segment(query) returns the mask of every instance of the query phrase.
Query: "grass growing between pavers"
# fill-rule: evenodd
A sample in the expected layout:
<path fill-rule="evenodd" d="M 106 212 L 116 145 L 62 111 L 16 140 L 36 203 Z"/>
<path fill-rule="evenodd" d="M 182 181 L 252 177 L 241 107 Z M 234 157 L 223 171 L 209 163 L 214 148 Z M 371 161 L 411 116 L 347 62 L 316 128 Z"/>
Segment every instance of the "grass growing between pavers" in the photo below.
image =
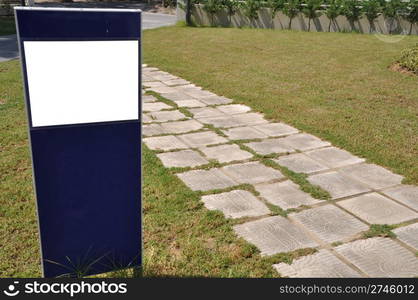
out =
<path fill-rule="evenodd" d="M 151 91 L 147 91 L 147 94 L 155 97 L 160 101 L 168 105 L 173 106 L 173 109 L 177 109 L 187 117 L 193 117 L 193 116 L 186 108 L 182 107 L 180 107 L 173 101 L 165 98 L 158 93 Z M 178 121 L 180 120 L 175 120 Z"/>
<path fill-rule="evenodd" d="M 418 77 L 394 72 L 388 68 L 399 56 L 401 50 L 418 42 L 418 36 L 408 36 L 397 43 L 385 43 L 370 35 L 343 33 L 322 33 L 252 29 L 168 27 L 144 32 L 143 50 L 144 62 L 197 84 L 219 95 L 223 95 L 265 114 L 267 118 L 284 122 L 329 141 L 335 145 L 367 159 L 371 162 L 384 166 L 406 177 L 406 183 L 418 184 L 418 140 L 415 135 L 418 130 Z"/>
<path fill-rule="evenodd" d="M 281 166 L 272 160 L 270 159 L 264 159 L 260 161 L 266 165 L 270 167 L 274 168 L 282 172 L 283 176 L 284 175 L 295 183 L 298 184 L 301 190 L 309 194 L 314 198 L 324 200 L 330 200 L 331 198 L 330 194 L 319 186 L 311 184 L 307 179 L 307 175 L 302 173 L 298 173 L 294 172 L 283 166 Z"/>
<path fill-rule="evenodd" d="M 5 35 L 11 35 L 16 33 L 15 22 L 15 21 L 14 17 L 7 17 L 4 16 L 0 17 L 0 36 Z"/>
<path fill-rule="evenodd" d="M 369 230 L 363 234 L 363 237 L 367 238 L 378 237 L 388 237 L 395 238 L 396 234 L 391 231 L 397 227 L 398 226 L 383 224 L 384 225 L 378 224 L 372 224 Z"/>
<path fill-rule="evenodd" d="M 144 181 L 143 201 L 144 217 L 144 276 L 201 276 L 224 277 L 278 277 L 277 273 L 271 266 L 276 263 L 283 262 L 289 263 L 295 258 L 313 253 L 316 249 L 303 249 L 288 253 L 281 253 L 268 257 L 261 257 L 256 248 L 242 239 L 237 238 L 232 229 L 235 222 L 227 219 L 219 212 L 207 210 L 200 200 L 201 193 L 190 191 L 170 170 L 165 168 L 153 152 L 144 147 L 143 159 Z M 27 127 L 24 106 L 19 61 L 0 63 L 0 154 L 0 277 L 40 277 L 40 259 L 35 208 L 32 186 L 32 179 L 27 136 Z M 132 277 L 132 270 L 123 270 L 101 276 Z M 246 184 L 239 187 L 245 189 Z"/>
<path fill-rule="evenodd" d="M 200 200 L 201 193 L 191 191 L 177 178 L 168 169 L 164 168 L 155 155 L 144 147 L 144 243 L 145 254 L 144 276 L 214 276 L 218 277 L 277 276 L 271 266 L 272 260 L 281 260 L 282 255 L 265 258 L 259 256 L 255 247 L 236 237 L 232 230 L 233 220 L 226 220 L 222 213 L 215 211 L 208 211 Z M 284 255 L 287 259 L 295 253 Z"/>

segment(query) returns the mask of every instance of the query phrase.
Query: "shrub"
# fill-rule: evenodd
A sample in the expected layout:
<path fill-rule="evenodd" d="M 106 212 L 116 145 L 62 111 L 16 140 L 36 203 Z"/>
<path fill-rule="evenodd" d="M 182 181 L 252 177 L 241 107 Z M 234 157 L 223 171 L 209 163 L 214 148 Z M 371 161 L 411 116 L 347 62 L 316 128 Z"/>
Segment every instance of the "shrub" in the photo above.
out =
<path fill-rule="evenodd" d="M 365 0 L 367 1 L 363 1 L 362 6 L 363 4 L 362 10 L 364 14 L 368 20 L 370 25 L 370 31 L 371 33 L 373 28 L 374 30 L 374 22 L 375 20 L 379 15 L 381 11 L 381 7 L 379 1 L 377 0 Z"/>
<path fill-rule="evenodd" d="M 402 0 L 390 0 L 392 1 L 385 2 L 385 4 L 383 7 L 382 11 L 385 18 L 389 19 L 390 23 L 389 24 L 389 33 L 392 33 L 392 29 L 394 21 L 398 18 L 399 14 L 405 7 L 405 5 L 400 1 Z"/>
<path fill-rule="evenodd" d="M 398 64 L 402 67 L 409 70 L 416 74 L 418 74 L 418 44 L 416 44 L 416 45 L 410 48 L 406 49 L 402 51 L 400 59 L 398 60 Z"/>
<path fill-rule="evenodd" d="M 297 16 L 297 15 L 300 11 L 300 4 L 299 0 L 288 0 L 284 5 L 283 9 L 283 13 L 287 16 L 289 17 L 289 23 L 288 28 L 291 29 L 291 26 L 293 18 Z"/>
<path fill-rule="evenodd" d="M 203 8 L 210 16 L 211 18 L 211 24 L 213 27 L 214 23 L 214 15 L 219 12 L 222 8 L 222 4 L 220 0 L 205 0 Z"/>
<path fill-rule="evenodd" d="M 243 10 L 243 14 L 250 19 L 251 23 L 252 22 L 257 18 L 258 18 L 258 12 L 262 5 L 260 0 L 247 0 L 243 2 L 241 2 L 241 6 Z"/>
<path fill-rule="evenodd" d="M 341 9 L 342 9 L 340 0 L 332 0 L 330 1 L 329 2 L 327 8 L 325 12 L 325 15 L 329 18 L 330 22 L 329 23 L 328 30 L 330 33 L 331 25 L 334 24 L 337 17 L 341 14 Z"/>
<path fill-rule="evenodd" d="M 227 9 L 227 13 L 229 18 L 229 23 L 230 25 L 232 21 L 232 17 L 236 12 L 238 10 L 239 4 L 238 0 L 222 0 L 222 5 Z"/>
<path fill-rule="evenodd" d="M 310 31 L 311 20 L 319 17 L 321 14 L 318 10 L 321 8 L 322 0 L 306 0 L 306 4 L 302 10 L 303 14 L 308 18 L 308 31 Z"/>
<path fill-rule="evenodd" d="M 411 0 L 408 6 L 405 18 L 411 23 L 410 26 L 409 33 L 411 36 L 412 32 L 412 27 L 413 25 L 418 23 L 418 0 Z"/>
<path fill-rule="evenodd" d="M 343 14 L 351 24 L 353 28 L 353 23 L 359 20 L 361 15 L 361 9 L 357 0 L 348 0 L 344 2 L 344 3 L 342 11 Z"/>
<path fill-rule="evenodd" d="M 12 16 L 14 14 L 13 9 L 11 5 L 6 3 L 2 3 L 1 5 L 0 3 L 0 10 L 3 10 L 4 15 L 7 16 Z"/>

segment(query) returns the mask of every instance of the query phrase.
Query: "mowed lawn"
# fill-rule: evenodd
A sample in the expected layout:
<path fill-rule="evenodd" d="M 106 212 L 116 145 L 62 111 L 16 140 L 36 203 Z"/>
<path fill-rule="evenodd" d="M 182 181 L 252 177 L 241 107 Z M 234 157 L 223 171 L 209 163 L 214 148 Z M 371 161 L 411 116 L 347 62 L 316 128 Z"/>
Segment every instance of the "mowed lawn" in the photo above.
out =
<path fill-rule="evenodd" d="M 303 249 L 292 253 L 280 254 L 267 258 L 261 258 L 257 249 L 241 239 L 237 239 L 232 230 L 233 221 L 225 219 L 221 213 L 207 210 L 200 201 L 199 194 L 191 191 L 170 171 L 164 168 L 154 153 L 144 147 L 143 152 L 143 169 L 144 257 L 144 276 L 205 276 L 228 277 L 271 277 L 278 276 L 272 267 L 273 263 L 290 262 L 293 258 L 311 253 L 313 249 Z M 24 106 L 19 62 L 15 61 L 0 63 L 0 217 L 0 277 L 37 277 L 41 275 L 38 235 L 27 134 L 27 127 Z M 104 275 L 120 277 L 132 276 L 129 270 Z"/>
<path fill-rule="evenodd" d="M 220 95 L 224 95 L 265 114 L 267 118 L 286 122 L 300 129 L 323 138 L 372 162 L 386 167 L 393 171 L 406 177 L 405 183 L 418 184 L 418 77 L 395 72 L 387 69 L 404 48 L 418 43 L 418 36 L 406 37 L 398 43 L 384 43 L 372 35 L 343 33 L 318 33 L 248 29 L 171 27 L 144 32 L 144 62 L 189 80 Z"/>
<path fill-rule="evenodd" d="M 144 62 L 183 77 L 212 91 L 249 105 L 272 119 L 281 120 L 326 139 L 341 147 L 405 176 L 410 183 L 418 184 L 418 123 L 418 77 L 392 72 L 387 68 L 404 47 L 418 42 L 418 37 L 408 37 L 395 44 L 383 43 L 372 36 L 352 34 L 309 33 L 246 29 L 197 28 L 173 27 L 144 31 Z M 220 213 L 206 210 L 199 200 L 199 194 L 191 191 L 167 169 L 163 168 L 156 155 L 144 147 L 143 157 L 144 167 L 144 276 L 277 277 L 271 265 L 282 261 L 289 262 L 295 257 L 312 253 L 310 249 L 261 259 L 257 249 L 234 235 L 232 227 L 237 221 L 226 220 Z M 38 241 L 35 211 L 19 61 L 0 63 L 0 276 L 27 277 L 40 276 Z M 116 276 L 128 276 L 117 272 Z"/>

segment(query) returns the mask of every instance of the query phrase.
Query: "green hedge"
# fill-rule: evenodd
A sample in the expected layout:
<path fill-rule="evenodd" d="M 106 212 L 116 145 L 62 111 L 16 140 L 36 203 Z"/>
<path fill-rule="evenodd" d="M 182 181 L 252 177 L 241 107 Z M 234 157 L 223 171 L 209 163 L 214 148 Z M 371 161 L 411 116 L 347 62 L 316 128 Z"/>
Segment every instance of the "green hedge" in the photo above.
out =
<path fill-rule="evenodd" d="M 323 14 L 327 16 L 333 22 L 339 15 L 344 16 L 351 22 L 355 22 L 364 16 L 372 24 L 381 14 L 386 18 L 392 20 L 399 18 L 403 18 L 411 23 L 409 34 L 411 34 L 413 25 L 418 23 L 418 0 L 411 0 L 407 1 L 401 0 L 306 0 L 246 0 L 242 1 L 236 0 L 190 0 L 192 5 L 197 4 L 204 4 L 203 8 L 212 16 L 223 9 L 227 9 L 230 18 L 235 13 L 237 9 L 241 9 L 246 17 L 252 20 L 258 17 L 258 11 L 264 7 L 270 9 L 272 20 L 280 10 L 291 19 L 289 25 L 291 25 L 291 21 L 298 13 L 302 13 L 310 20 L 318 17 Z"/>
<path fill-rule="evenodd" d="M 418 75 L 418 44 L 413 47 L 406 49 L 402 51 L 400 59 L 398 60 L 398 64 L 402 67 L 408 69 L 408 70 L 413 72 Z"/>

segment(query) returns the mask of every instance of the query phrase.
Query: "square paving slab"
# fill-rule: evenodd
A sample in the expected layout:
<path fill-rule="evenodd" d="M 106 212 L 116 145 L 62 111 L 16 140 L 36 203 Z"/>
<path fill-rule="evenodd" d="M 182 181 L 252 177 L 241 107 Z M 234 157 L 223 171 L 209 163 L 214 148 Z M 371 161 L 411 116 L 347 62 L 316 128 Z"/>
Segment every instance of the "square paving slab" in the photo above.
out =
<path fill-rule="evenodd" d="M 369 227 L 341 209 L 330 204 L 305 210 L 298 213 L 292 213 L 288 217 L 300 223 L 326 243 L 331 243 L 339 241 L 343 241 L 354 237 L 363 231 L 367 231 Z"/>
<path fill-rule="evenodd" d="M 190 95 L 188 92 L 195 92 L 195 93 L 201 90 L 201 88 L 194 85 L 194 84 L 191 84 L 187 85 L 183 85 L 172 87 L 178 92 L 180 92 L 186 95 L 188 99 L 189 98 L 197 98 L 195 97 Z"/>
<path fill-rule="evenodd" d="M 151 124 L 147 125 L 143 125 L 142 128 L 142 133 L 145 137 L 146 136 L 160 135 L 165 133 L 162 127 L 158 124 Z"/>
<path fill-rule="evenodd" d="M 159 69 L 155 67 L 150 67 L 146 66 L 145 68 L 145 63 L 142 69 L 143 72 L 146 73 L 151 73 L 155 71 L 158 71 Z"/>
<path fill-rule="evenodd" d="M 159 86 L 147 88 L 146 90 L 149 91 L 153 91 L 153 92 L 161 94 L 166 93 L 173 93 L 177 91 L 174 88 L 163 85 L 164 86 Z"/>
<path fill-rule="evenodd" d="M 345 278 L 362 277 L 359 273 L 351 268 L 336 257 L 328 250 L 322 249 L 316 253 L 296 259 L 292 264 L 280 263 L 272 266 L 283 276 L 294 278 Z"/>
<path fill-rule="evenodd" d="M 208 117 L 197 119 L 201 122 L 205 124 L 209 124 L 214 126 L 215 127 L 220 128 L 224 128 L 235 127 L 240 126 L 240 123 L 234 119 L 233 118 L 233 117 L 227 115 L 223 115 L 223 116 L 212 117 Z"/>
<path fill-rule="evenodd" d="M 198 108 L 188 109 L 190 113 L 191 112 L 193 114 L 194 118 L 203 118 L 210 117 L 225 116 L 225 114 L 215 108 L 211 107 L 205 107 L 203 108 Z"/>
<path fill-rule="evenodd" d="M 210 163 L 197 152 L 192 150 L 182 150 L 184 151 L 169 152 L 165 153 L 157 154 L 158 157 L 162 162 L 164 166 L 169 168 L 172 167 L 194 167 Z"/>
<path fill-rule="evenodd" d="M 183 149 L 190 148 L 175 136 L 162 136 L 160 137 L 154 137 L 144 138 L 143 141 L 147 146 L 149 148 L 152 150 L 161 150 L 165 151 L 177 149 Z"/>
<path fill-rule="evenodd" d="M 383 191 L 384 194 L 416 210 L 418 210 L 418 188 L 417 186 L 409 185 L 400 185 L 402 186 L 390 188 L 386 190 Z"/>
<path fill-rule="evenodd" d="M 263 155 L 271 154 L 275 153 L 279 154 L 286 153 L 291 153 L 295 151 L 294 149 L 290 147 L 286 144 L 282 142 L 283 138 L 278 138 L 274 139 L 268 139 L 258 142 L 252 142 L 244 144 L 253 150 L 257 153 Z"/>
<path fill-rule="evenodd" d="M 217 109 L 218 109 L 224 113 L 229 115 L 236 114 L 245 113 L 251 110 L 251 108 L 247 106 L 239 104 L 229 104 L 231 105 L 226 105 L 218 106 Z"/>
<path fill-rule="evenodd" d="M 278 164 L 287 168 L 294 172 L 301 173 L 310 174 L 316 172 L 323 171 L 329 168 L 325 166 L 316 161 L 309 157 L 301 153 L 296 153 L 294 154 L 283 156 L 278 157 L 280 158 L 273 160 Z"/>
<path fill-rule="evenodd" d="M 228 130 L 223 130 L 223 133 L 228 136 L 229 139 L 234 140 L 239 140 L 256 139 L 267 138 L 267 135 L 251 127 L 235 127 L 237 128 L 226 129 Z"/>
<path fill-rule="evenodd" d="M 209 147 L 199 149 L 210 159 L 214 159 L 221 163 L 236 161 L 245 160 L 254 156 L 250 153 L 240 149 L 238 145 L 231 145 L 224 145 Z"/>
<path fill-rule="evenodd" d="M 156 74 L 154 74 L 158 72 L 156 72 L 155 72 L 148 75 L 155 79 L 161 81 L 165 81 L 174 80 L 178 78 L 165 72 L 159 72 Z"/>
<path fill-rule="evenodd" d="M 339 205 L 370 224 L 396 224 L 418 218 L 418 214 L 407 208 L 377 193 L 371 193 L 350 199 L 338 202 Z"/>
<path fill-rule="evenodd" d="M 142 97 L 142 101 L 145 103 L 149 103 L 156 102 L 157 100 L 157 98 L 152 95 L 143 95 Z"/>
<path fill-rule="evenodd" d="M 203 126 L 203 125 L 195 120 L 188 120 L 184 121 L 179 121 L 163 123 L 161 125 L 165 133 L 173 134 L 186 133 L 186 132 L 199 130 L 204 127 Z"/>
<path fill-rule="evenodd" d="M 262 197 L 271 203 L 280 207 L 285 210 L 298 207 L 302 205 L 311 205 L 316 204 L 322 202 L 313 198 L 308 194 L 299 189 L 299 186 L 289 180 L 285 180 L 287 181 L 277 183 L 257 185 L 255 187 Z"/>
<path fill-rule="evenodd" d="M 191 83 L 192 84 L 177 86 L 175 88 L 180 91 L 195 90 L 201 90 L 201 88 Z"/>
<path fill-rule="evenodd" d="M 325 190 L 329 192 L 333 199 L 337 199 L 340 198 L 354 195 L 370 191 L 369 188 L 335 171 L 325 173 L 308 176 L 308 181 L 313 184 L 319 186 Z"/>
<path fill-rule="evenodd" d="M 251 184 L 255 184 L 259 183 L 266 182 L 273 180 L 283 179 L 284 177 L 281 172 L 272 168 L 266 166 L 258 162 L 249 162 L 249 163 L 229 165 L 222 168 L 225 172 L 227 174 L 237 182 L 242 184 L 246 183 Z"/>
<path fill-rule="evenodd" d="M 177 79 L 178 77 L 172 75 L 166 72 L 161 71 L 158 71 L 151 73 L 147 76 L 150 76 L 157 80 L 161 81 L 165 81 Z"/>
<path fill-rule="evenodd" d="M 172 101 L 189 100 L 190 98 L 191 97 L 181 92 L 175 91 L 177 92 L 167 93 L 161 93 L 160 95 L 164 98 L 168 99 Z"/>
<path fill-rule="evenodd" d="M 180 79 L 172 79 L 167 81 L 163 81 L 164 84 L 168 86 L 170 86 L 185 85 L 190 84 L 190 82 L 186 80 L 182 79 L 178 78 Z"/>
<path fill-rule="evenodd" d="M 306 155 L 316 160 L 320 163 L 329 167 L 334 168 L 341 167 L 353 164 L 364 162 L 364 159 L 355 156 L 348 152 L 344 150 L 339 149 L 335 147 L 329 147 L 327 148 L 319 149 L 306 152 Z"/>
<path fill-rule="evenodd" d="M 288 252 L 304 248 L 309 248 L 319 246 L 316 242 L 310 239 L 307 234 L 298 227 L 285 218 L 280 216 L 273 216 L 270 217 L 234 226 L 234 230 L 238 235 L 256 246 L 261 252 L 261 256 L 272 255 L 283 252 Z"/>
<path fill-rule="evenodd" d="M 213 96 L 200 97 L 199 100 L 207 104 L 208 105 L 216 105 L 227 104 L 232 103 L 232 100 L 225 97 L 215 95 Z"/>
<path fill-rule="evenodd" d="M 243 113 L 245 114 L 241 114 L 233 115 L 232 117 L 234 120 L 235 121 L 242 126 L 246 126 L 253 125 L 268 123 L 268 121 L 264 119 L 263 115 L 259 113 Z"/>
<path fill-rule="evenodd" d="M 153 121 L 150 116 L 146 115 L 148 114 L 143 114 L 142 117 L 142 123 L 149 123 Z"/>
<path fill-rule="evenodd" d="M 171 111 L 164 111 L 152 112 L 149 114 L 150 116 L 153 120 L 153 122 L 161 122 L 174 121 L 184 119 L 187 117 L 184 114 L 177 110 L 173 110 Z"/>
<path fill-rule="evenodd" d="M 394 241 L 388 238 L 375 237 L 367 239 L 359 240 L 336 247 L 335 250 L 354 265 L 371 277 L 387 277 L 391 278 L 402 277 L 414 277 L 418 276 L 418 259 L 413 253 L 402 247 Z"/>
<path fill-rule="evenodd" d="M 143 85 L 145 87 L 150 87 L 148 88 L 154 87 L 158 87 L 165 86 L 162 82 L 158 81 L 154 81 L 156 80 L 154 78 L 153 81 L 147 80 L 149 81 L 144 82 Z"/>
<path fill-rule="evenodd" d="M 142 81 L 143 83 L 151 81 L 155 81 L 156 80 L 151 77 L 143 74 L 142 77 Z"/>
<path fill-rule="evenodd" d="M 267 123 L 269 124 L 255 125 L 254 128 L 262 132 L 271 137 L 278 137 L 293 134 L 298 133 L 297 129 L 288 125 L 281 123 Z"/>
<path fill-rule="evenodd" d="M 250 192 L 241 190 L 234 190 L 234 191 L 223 193 L 211 195 L 207 195 L 202 197 L 202 201 L 204 202 L 206 208 L 210 210 L 218 210 L 222 211 L 224 215 L 228 218 L 254 217 L 269 214 L 270 212 L 266 205 L 260 201 L 253 195 Z"/>
<path fill-rule="evenodd" d="M 189 99 L 191 100 L 185 100 L 175 101 L 176 104 L 180 107 L 194 108 L 199 107 L 203 107 L 207 105 L 199 101 L 194 99 Z"/>
<path fill-rule="evenodd" d="M 188 89 L 183 91 L 185 92 L 185 93 L 193 97 L 198 99 L 202 99 L 203 102 L 203 98 L 212 97 L 218 97 L 217 95 L 209 91 L 204 90 L 200 89 Z"/>
<path fill-rule="evenodd" d="M 322 147 L 327 146 L 331 145 L 330 144 L 329 142 L 323 141 L 313 135 L 301 133 L 302 134 L 297 134 L 285 137 L 284 140 L 287 144 L 293 148 L 301 151 L 305 151 Z"/>
<path fill-rule="evenodd" d="M 406 244 L 415 249 L 415 251 L 418 251 L 418 223 L 413 224 L 395 229 L 392 231 L 396 234 L 397 238 Z"/>
<path fill-rule="evenodd" d="M 193 148 L 203 147 L 209 145 L 224 143 L 228 142 L 228 140 L 212 131 L 207 131 L 203 132 L 191 133 L 178 136 L 182 141 L 189 145 Z"/>
<path fill-rule="evenodd" d="M 166 109 L 170 109 L 174 108 L 162 102 L 154 102 L 152 103 L 143 103 L 142 107 L 143 111 L 158 111 Z"/>
<path fill-rule="evenodd" d="M 372 164 L 359 164 L 356 165 L 345 167 L 339 170 L 340 172 L 357 180 L 375 189 L 379 189 L 396 185 L 400 184 L 403 178 L 403 176 L 398 175 L 391 172 L 382 167 Z"/>
<path fill-rule="evenodd" d="M 212 169 L 208 170 L 194 170 L 178 174 L 176 174 L 188 187 L 194 191 L 207 191 L 217 189 L 222 189 L 230 187 L 238 184 L 230 178 L 224 174 L 218 169 Z"/>

